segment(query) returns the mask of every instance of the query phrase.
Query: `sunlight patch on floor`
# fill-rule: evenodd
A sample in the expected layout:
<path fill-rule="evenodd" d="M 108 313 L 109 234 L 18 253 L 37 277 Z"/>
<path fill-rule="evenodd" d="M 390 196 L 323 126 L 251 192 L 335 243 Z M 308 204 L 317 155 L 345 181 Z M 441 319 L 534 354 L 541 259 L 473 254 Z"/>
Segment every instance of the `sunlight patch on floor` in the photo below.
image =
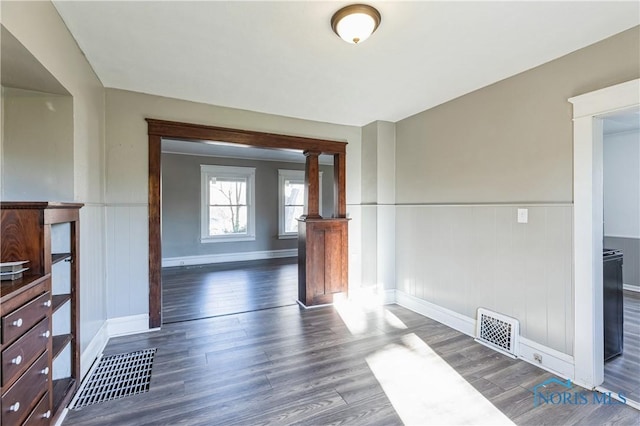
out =
<path fill-rule="evenodd" d="M 384 308 L 384 319 L 388 325 L 398 329 L 407 329 L 408 327 L 394 314 L 388 310 Z"/>
<path fill-rule="evenodd" d="M 346 300 L 347 301 L 334 302 L 334 306 L 342 320 L 349 330 L 352 335 L 360 335 L 366 332 L 369 327 L 365 310 L 354 304 L 353 302 Z"/>
<path fill-rule="evenodd" d="M 378 304 L 372 304 L 360 301 L 348 300 L 334 302 L 334 306 L 346 326 L 353 335 L 360 335 L 365 333 L 377 326 L 383 327 L 388 326 L 398 329 L 407 329 L 407 326 L 398 317 L 388 310 Z"/>
<path fill-rule="evenodd" d="M 366 361 L 401 419 L 407 425 L 514 425 L 510 420 L 441 358 L 423 341 L 412 332 L 403 337 L 401 344 L 390 345 L 368 357 Z"/>

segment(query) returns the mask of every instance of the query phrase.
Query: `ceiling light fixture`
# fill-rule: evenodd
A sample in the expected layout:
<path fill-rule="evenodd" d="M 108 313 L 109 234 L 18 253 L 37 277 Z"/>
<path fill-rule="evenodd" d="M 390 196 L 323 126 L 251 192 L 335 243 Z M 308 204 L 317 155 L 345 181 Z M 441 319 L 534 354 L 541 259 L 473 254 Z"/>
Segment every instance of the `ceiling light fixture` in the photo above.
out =
<path fill-rule="evenodd" d="M 376 9 L 368 5 L 362 4 L 354 4 L 345 7 L 337 11 L 331 19 L 331 25 L 333 30 L 337 35 L 348 43 L 357 44 L 367 39 L 377 28 L 381 21 L 381 15 Z"/>

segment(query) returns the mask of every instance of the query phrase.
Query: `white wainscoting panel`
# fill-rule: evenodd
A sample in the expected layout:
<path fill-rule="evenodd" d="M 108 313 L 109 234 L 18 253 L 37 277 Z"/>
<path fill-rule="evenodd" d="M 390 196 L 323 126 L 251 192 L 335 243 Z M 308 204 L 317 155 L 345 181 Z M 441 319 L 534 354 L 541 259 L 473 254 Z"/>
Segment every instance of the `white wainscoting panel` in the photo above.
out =
<path fill-rule="evenodd" d="M 150 331 L 149 326 L 149 314 L 138 314 L 140 315 L 135 315 L 123 317 L 111 318 L 107 321 L 107 325 L 108 335 L 110 338 L 119 336 L 135 334 Z"/>
<path fill-rule="evenodd" d="M 141 314 L 148 314 L 148 292 L 149 288 L 148 279 L 148 210 L 146 204 L 120 204 L 116 205 L 108 205 L 106 210 L 107 230 L 106 242 L 107 246 L 107 314 L 108 318 L 124 317 Z"/>
<path fill-rule="evenodd" d="M 347 214 L 350 219 L 348 223 L 348 235 L 349 247 L 348 254 L 349 258 L 348 263 L 349 291 L 350 295 L 356 292 L 361 285 L 362 281 L 362 252 L 363 248 L 362 235 L 363 230 L 362 209 L 361 205 L 353 205 L 349 204 L 347 207 Z"/>
<path fill-rule="evenodd" d="M 520 321 L 522 337 L 568 355 L 572 355 L 574 326 L 573 312 L 572 241 L 572 206 L 568 204 L 556 205 L 397 205 L 396 216 L 396 286 L 399 291 L 470 318 L 475 318 L 477 308 L 482 307 L 516 318 Z M 527 208 L 529 220 L 527 224 L 517 223 L 517 208 Z"/>
<path fill-rule="evenodd" d="M 388 289 L 396 289 L 395 278 L 395 213 L 396 209 L 394 205 L 377 205 L 377 239 L 376 243 L 377 253 L 377 274 L 378 292 L 382 292 Z"/>
<path fill-rule="evenodd" d="M 377 205 L 361 205 L 362 235 L 362 257 L 363 261 L 361 265 L 362 269 L 361 281 L 359 287 L 371 290 L 377 290 Z"/>
<path fill-rule="evenodd" d="M 107 289 L 106 276 L 105 227 L 105 208 L 103 204 L 92 204 L 88 203 L 80 209 L 80 299 L 79 303 L 80 309 L 80 337 L 81 353 L 85 352 L 106 321 L 107 317 L 107 310 L 106 295 Z M 81 360 L 81 369 L 88 368 Z"/>
<path fill-rule="evenodd" d="M 94 336 L 85 349 L 81 352 L 81 380 L 84 379 L 85 375 L 89 372 L 92 365 L 98 357 L 103 351 L 107 344 L 109 339 L 108 330 L 108 324 L 106 320 L 102 326 Z"/>

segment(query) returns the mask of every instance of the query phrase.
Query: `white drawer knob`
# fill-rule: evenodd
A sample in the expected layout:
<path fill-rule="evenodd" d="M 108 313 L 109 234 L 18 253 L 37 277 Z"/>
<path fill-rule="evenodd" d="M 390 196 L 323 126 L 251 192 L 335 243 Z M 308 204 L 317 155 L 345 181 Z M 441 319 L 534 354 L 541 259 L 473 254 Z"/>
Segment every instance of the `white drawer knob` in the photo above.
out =
<path fill-rule="evenodd" d="M 18 402 L 16 402 L 9 407 L 9 411 L 14 412 L 15 412 L 19 411 L 20 407 L 20 403 Z"/>
<path fill-rule="evenodd" d="M 50 336 L 50 332 L 48 329 L 47 331 L 41 334 L 41 336 L 45 338 L 49 338 Z"/>
<path fill-rule="evenodd" d="M 13 326 L 20 327 L 23 325 L 23 321 L 22 318 L 20 318 L 18 319 L 13 321 L 12 324 Z"/>
<path fill-rule="evenodd" d="M 49 371 L 49 367 L 45 367 L 42 371 L 41 369 L 41 373 L 44 375 L 48 375 Z"/>
<path fill-rule="evenodd" d="M 51 412 L 49 409 L 48 411 L 44 413 L 42 417 L 47 419 L 51 417 Z"/>
<path fill-rule="evenodd" d="M 51 300 L 48 300 L 42 304 L 44 305 L 42 306 L 47 307 L 51 307 L 52 303 Z"/>
<path fill-rule="evenodd" d="M 11 363 L 17 365 L 21 364 L 22 360 L 22 356 L 20 355 L 17 356 L 17 357 L 11 360 Z"/>

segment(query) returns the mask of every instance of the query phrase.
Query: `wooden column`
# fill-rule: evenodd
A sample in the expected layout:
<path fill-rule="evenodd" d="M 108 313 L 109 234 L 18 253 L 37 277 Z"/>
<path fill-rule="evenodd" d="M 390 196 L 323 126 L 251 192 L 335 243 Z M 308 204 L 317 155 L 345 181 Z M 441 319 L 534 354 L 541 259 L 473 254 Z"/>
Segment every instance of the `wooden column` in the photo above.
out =
<path fill-rule="evenodd" d="M 306 158 L 305 169 L 305 201 L 302 218 L 317 219 L 321 218 L 319 211 L 319 158 L 320 152 L 309 151 L 305 151 L 304 154 Z"/>
<path fill-rule="evenodd" d="M 348 288 L 348 219 L 346 219 L 346 172 L 345 152 L 334 154 L 334 217 L 330 219 L 323 219 L 319 214 L 319 175 L 318 160 L 319 152 L 304 151 L 306 159 L 305 184 L 305 214 L 299 219 L 298 230 L 299 294 L 299 300 L 304 306 L 309 306 L 333 303 L 337 296 L 346 297 Z"/>
<path fill-rule="evenodd" d="M 346 218 L 346 153 L 340 153 L 334 154 L 334 217 L 339 218 Z"/>

